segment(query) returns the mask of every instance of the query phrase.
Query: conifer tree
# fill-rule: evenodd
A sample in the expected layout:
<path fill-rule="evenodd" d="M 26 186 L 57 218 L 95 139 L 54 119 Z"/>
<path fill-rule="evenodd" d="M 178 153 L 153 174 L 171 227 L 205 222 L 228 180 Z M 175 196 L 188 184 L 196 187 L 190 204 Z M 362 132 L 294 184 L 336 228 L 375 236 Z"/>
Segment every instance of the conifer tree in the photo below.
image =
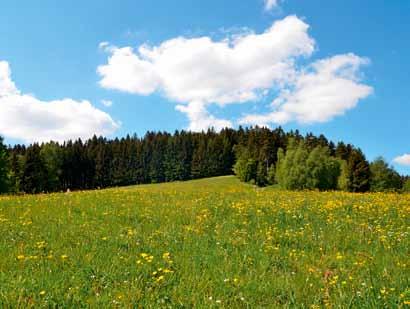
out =
<path fill-rule="evenodd" d="M 314 188 L 322 190 L 334 189 L 336 183 L 335 176 L 339 170 L 338 187 L 346 191 L 361 192 L 374 188 L 380 173 L 370 171 L 369 165 L 361 151 L 348 144 L 340 143 L 336 146 L 322 135 L 317 137 L 309 132 L 304 138 L 297 130 L 286 133 L 280 128 L 272 130 L 263 127 L 245 128 L 241 127 L 237 130 L 225 129 L 218 133 L 213 130 L 198 133 L 177 131 L 172 135 L 165 132 L 149 132 L 140 139 L 136 135 L 112 140 L 95 136 L 84 142 L 80 140 L 29 146 L 17 145 L 10 149 L 3 148 L 2 158 L 9 157 L 6 163 L 7 175 L 10 190 L 14 192 L 22 191 L 33 192 L 101 188 L 145 183 L 182 180 L 232 174 L 234 171 L 241 180 L 254 183 L 260 186 L 277 183 L 282 187 L 292 189 L 307 189 Z M 394 179 L 396 188 L 398 176 L 397 172 L 392 172 L 389 180 Z M 36 164 L 33 159 L 39 148 L 40 158 Z M 404 184 L 404 179 L 400 177 L 400 184 Z"/>
<path fill-rule="evenodd" d="M 22 163 L 23 157 L 23 156 L 18 154 L 17 152 L 12 151 L 10 159 L 9 167 L 9 191 L 16 193 L 20 192 L 21 174 L 23 162 Z"/>
<path fill-rule="evenodd" d="M 26 153 L 25 160 L 24 168 L 22 176 L 22 188 L 24 192 L 29 193 L 36 193 L 45 192 L 47 189 L 48 177 L 47 173 L 47 169 L 40 152 L 41 150 L 40 146 L 37 143 L 28 148 Z"/>
<path fill-rule="evenodd" d="M 349 187 L 349 191 L 354 192 L 364 192 L 369 191 L 370 187 L 370 168 L 369 164 L 364 155 L 360 149 L 353 149 L 348 159 L 347 163 L 349 171 L 350 176 L 349 178 L 350 182 Z"/>
<path fill-rule="evenodd" d="M 46 187 L 48 191 L 56 191 L 60 190 L 60 179 L 62 172 L 62 157 L 61 150 L 58 144 L 53 142 L 51 142 L 46 144 L 42 145 L 40 152 L 43 161 L 46 167 L 47 173 L 47 183 Z"/>
<path fill-rule="evenodd" d="M 0 194 L 3 193 L 7 192 L 9 188 L 8 187 L 8 155 L 6 146 L 3 143 L 3 139 L 0 135 Z"/>

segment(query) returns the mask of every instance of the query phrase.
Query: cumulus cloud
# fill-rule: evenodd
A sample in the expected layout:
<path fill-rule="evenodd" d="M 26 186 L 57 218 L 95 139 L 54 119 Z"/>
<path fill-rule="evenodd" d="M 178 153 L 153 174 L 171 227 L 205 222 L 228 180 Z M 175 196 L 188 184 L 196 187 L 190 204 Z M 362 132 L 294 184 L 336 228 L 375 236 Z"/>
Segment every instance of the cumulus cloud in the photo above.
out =
<path fill-rule="evenodd" d="M 163 91 L 167 97 L 178 102 L 187 102 L 200 101 L 206 103 L 228 104 L 234 102 L 242 102 L 257 98 L 259 89 L 270 88 L 275 81 L 280 81 L 292 71 L 292 58 L 302 55 L 310 55 L 314 49 L 314 42 L 307 34 L 308 25 L 293 15 L 273 24 L 274 25 L 262 34 L 248 34 L 236 36 L 233 41 L 228 39 L 217 42 L 208 37 L 193 38 L 189 39 L 180 37 L 163 42 L 161 45 L 152 47 L 145 45 L 140 46 L 136 51 L 130 47 L 119 48 L 112 46 L 104 46 L 106 51 L 111 53 L 107 64 L 98 67 L 98 72 L 101 76 L 100 85 L 105 88 L 118 90 L 141 95 L 148 95 L 158 90 Z"/>
<path fill-rule="evenodd" d="M 271 10 L 279 5 L 279 0 L 264 0 L 265 4 L 265 9 L 266 11 L 270 11 Z"/>
<path fill-rule="evenodd" d="M 254 124 L 285 123 L 291 121 L 307 123 L 327 121 L 355 107 L 360 99 L 364 98 L 372 92 L 372 88 L 361 83 L 361 67 L 369 61 L 353 54 L 345 54 L 323 59 L 307 65 L 300 65 L 300 60 L 309 58 L 315 50 L 315 41 L 308 33 L 309 25 L 296 16 L 290 16 L 275 22 L 265 32 L 257 33 L 248 30 L 216 41 L 209 37 L 188 38 L 178 37 L 163 42 L 157 46 L 142 45 L 135 49 L 131 47 L 117 47 L 104 42 L 99 46 L 109 54 L 107 63 L 98 67 L 97 71 L 101 78 L 99 83 L 102 87 L 139 95 L 149 95 L 157 91 L 177 104 L 176 109 L 186 114 L 190 122 L 188 129 L 197 131 L 211 127 L 231 126 L 235 123 Z M 218 119 L 209 112 L 208 108 L 212 103 L 222 107 L 228 104 L 251 102 L 258 103 L 270 93 L 278 93 L 270 113 L 259 115 L 245 115 L 242 119 L 236 120 Z"/>
<path fill-rule="evenodd" d="M 404 154 L 404 155 L 396 157 L 393 161 L 395 163 L 406 166 L 410 166 L 410 154 Z"/>
<path fill-rule="evenodd" d="M 149 95 L 156 91 L 160 91 L 171 100 L 179 103 L 178 110 L 186 113 L 191 121 L 195 120 L 203 124 L 211 124 L 215 122 L 229 124 L 225 121 L 218 121 L 205 110 L 206 106 L 213 103 L 221 105 L 258 100 L 262 90 L 267 89 L 282 83 L 293 74 L 293 65 L 295 57 L 308 56 L 314 51 L 314 40 L 307 35 L 308 25 L 295 16 L 291 16 L 276 22 L 262 34 L 248 33 L 219 41 L 213 41 L 210 37 L 190 38 L 179 37 L 164 42 L 158 46 L 141 45 L 137 51 L 130 47 L 120 48 L 103 44 L 103 48 L 110 54 L 107 64 L 99 66 L 97 71 L 101 77 L 100 84 L 104 88 L 117 90 L 140 95 Z M 191 128 L 200 128 L 198 124 L 190 124 Z M 183 109 L 180 104 L 185 104 Z"/>
<path fill-rule="evenodd" d="M 231 127 L 233 126 L 231 121 L 224 119 L 218 119 L 212 115 L 207 111 L 204 103 L 199 101 L 195 102 L 192 102 L 187 105 L 177 105 L 176 109 L 186 114 L 190 122 L 190 124 L 187 129 L 191 131 L 200 131 L 206 128 L 213 128 L 218 131 L 222 130 L 224 128 Z"/>
<path fill-rule="evenodd" d="M 60 141 L 79 138 L 90 138 L 93 134 L 102 135 L 109 135 L 119 128 L 120 124 L 116 122 L 106 113 L 96 108 L 89 101 L 77 101 L 70 99 L 65 99 L 50 101 L 42 101 L 29 94 L 22 94 L 17 88 L 11 78 L 11 72 L 8 62 L 0 61 L 0 134 L 10 138 L 21 140 L 25 142 L 37 142 L 53 140 Z"/>
<path fill-rule="evenodd" d="M 239 120 L 240 124 L 267 125 L 270 123 L 276 123 L 283 124 L 293 121 L 300 123 L 306 123 L 325 122 L 330 120 L 337 116 L 342 115 L 347 111 L 353 108 L 358 104 L 359 100 L 365 98 L 371 94 L 373 90 L 371 87 L 360 83 L 360 70 L 361 66 L 368 64 L 368 60 L 357 56 L 353 54 L 345 54 L 336 56 L 315 62 L 307 68 L 295 74 L 294 80 L 290 81 L 288 87 L 283 88 L 278 97 L 273 101 L 272 106 L 273 111 L 266 114 L 260 114 L 248 115 Z"/>

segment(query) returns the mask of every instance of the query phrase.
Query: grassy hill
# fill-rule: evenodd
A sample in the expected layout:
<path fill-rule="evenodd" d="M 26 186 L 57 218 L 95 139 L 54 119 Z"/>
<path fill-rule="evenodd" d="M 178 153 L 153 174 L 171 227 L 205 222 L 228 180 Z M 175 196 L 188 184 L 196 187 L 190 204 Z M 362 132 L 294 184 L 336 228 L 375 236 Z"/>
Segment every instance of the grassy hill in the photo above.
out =
<path fill-rule="evenodd" d="M 289 192 L 272 189 L 259 189 L 239 182 L 233 177 L 222 177 L 195 181 L 62 194 L 7 197 L 0 197 L 0 307 L 32 307 L 57 305 L 68 307 L 128 307 L 137 306 L 154 308 L 171 307 L 224 307 L 228 308 L 289 307 L 319 308 L 326 306 L 348 308 L 404 307 L 410 302 L 409 269 L 410 195 L 300 192 Z"/>

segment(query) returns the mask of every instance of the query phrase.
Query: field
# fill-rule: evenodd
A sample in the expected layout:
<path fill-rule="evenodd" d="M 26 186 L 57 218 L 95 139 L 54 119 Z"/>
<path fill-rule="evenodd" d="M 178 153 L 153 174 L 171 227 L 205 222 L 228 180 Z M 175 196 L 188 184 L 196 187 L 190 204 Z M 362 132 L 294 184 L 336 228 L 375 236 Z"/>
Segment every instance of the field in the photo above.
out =
<path fill-rule="evenodd" d="M 410 195 L 388 194 L 359 194 L 280 191 L 272 188 L 260 189 L 238 182 L 234 177 L 222 177 L 196 181 L 63 194 L 9 197 L 0 197 L 0 307 L 70 307 L 217 308 L 297 307 L 304 308 L 408 308 L 410 303 L 410 240 Z"/>

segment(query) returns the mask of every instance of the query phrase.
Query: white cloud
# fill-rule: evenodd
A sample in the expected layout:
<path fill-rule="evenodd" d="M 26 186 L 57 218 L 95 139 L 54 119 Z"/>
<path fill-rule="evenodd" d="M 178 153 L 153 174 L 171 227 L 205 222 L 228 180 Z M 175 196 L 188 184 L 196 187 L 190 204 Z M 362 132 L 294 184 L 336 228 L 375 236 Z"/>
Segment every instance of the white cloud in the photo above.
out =
<path fill-rule="evenodd" d="M 355 107 L 360 99 L 364 99 L 372 93 L 373 89 L 366 85 L 360 83 L 360 68 L 368 63 L 367 59 L 359 57 L 353 54 L 343 54 L 322 60 L 316 61 L 307 68 L 296 73 L 293 81 L 290 81 L 288 87 L 283 88 L 277 98 L 273 101 L 272 106 L 273 111 L 266 114 L 260 114 L 248 115 L 239 120 L 240 124 L 267 125 L 270 123 L 276 123 L 283 124 L 291 121 L 295 121 L 299 123 L 306 123 L 325 122 L 330 120 L 337 116 L 342 115 L 347 111 Z"/>
<path fill-rule="evenodd" d="M 102 101 L 101 99 L 101 104 L 105 106 L 106 107 L 110 107 L 114 104 L 113 103 L 111 100 L 107 100 L 103 99 Z"/>
<path fill-rule="evenodd" d="M 279 5 L 279 0 L 264 0 L 265 4 L 265 9 L 266 11 L 270 11 L 271 10 Z"/>
<path fill-rule="evenodd" d="M 0 97 L 11 94 L 19 94 L 19 92 L 16 87 L 14 83 L 10 78 L 11 74 L 8 62 L 2 61 L 0 61 Z"/>
<path fill-rule="evenodd" d="M 204 103 L 200 102 L 192 102 L 187 105 L 177 105 L 176 109 L 186 114 L 190 122 L 190 124 L 187 129 L 191 131 L 200 131 L 206 128 L 213 128 L 218 131 L 222 130 L 224 128 L 229 128 L 233 126 L 231 121 L 223 119 L 218 119 L 212 115 L 207 111 Z"/>
<path fill-rule="evenodd" d="M 190 128 L 207 129 L 203 125 L 228 123 L 218 121 L 206 111 L 206 105 L 213 104 L 223 105 L 259 100 L 264 90 L 283 84 L 294 74 L 294 62 L 297 57 L 311 55 L 314 50 L 314 41 L 307 33 L 309 26 L 296 16 L 290 16 L 276 22 L 268 29 L 260 34 L 246 32 L 242 35 L 227 38 L 220 41 L 213 41 L 210 37 L 189 38 L 179 37 L 164 42 L 158 46 L 141 45 L 136 51 L 130 47 L 117 48 L 104 43 L 103 47 L 110 55 L 107 64 L 99 66 L 97 71 L 101 77 L 100 83 L 101 87 L 142 95 L 149 95 L 158 90 L 171 100 L 179 103 L 178 110 L 185 112 L 191 121 Z M 183 109 L 180 104 L 185 104 Z"/>
<path fill-rule="evenodd" d="M 373 89 L 361 81 L 361 68 L 370 61 L 352 53 L 338 55 L 303 65 L 300 60 L 309 58 L 315 50 L 315 40 L 308 35 L 309 25 L 294 15 L 275 22 L 263 33 L 258 34 L 247 29 L 242 34 L 228 35 L 218 42 L 208 37 L 191 38 L 179 37 L 168 40 L 156 46 L 143 45 L 136 49 L 129 47 L 120 48 L 103 42 L 102 47 L 109 55 L 107 64 L 99 66 L 97 70 L 101 78 L 100 83 L 102 87 L 140 95 L 149 95 L 157 91 L 178 104 L 176 109 L 186 114 L 190 122 L 188 129 L 197 131 L 213 126 L 217 128 L 224 126 L 231 126 L 235 123 L 253 125 L 285 124 L 292 121 L 300 123 L 311 123 L 328 121 L 355 107 L 359 101 L 370 95 Z M 209 105 L 216 104 L 221 107 L 225 105 L 249 102 L 257 103 L 270 94 L 277 94 L 269 113 L 244 115 L 240 120 L 218 119 L 209 113 Z"/>
<path fill-rule="evenodd" d="M 79 138 L 90 138 L 93 134 L 102 135 L 109 135 L 119 128 L 120 124 L 116 122 L 106 113 L 96 108 L 89 101 L 77 101 L 70 99 L 66 99 L 50 101 L 42 101 L 29 94 L 22 94 L 16 87 L 14 83 L 11 79 L 11 74 L 9 64 L 4 61 L 0 61 L 0 134 L 4 135 L 9 138 L 17 139 L 26 142 L 36 142 L 53 140 L 60 141 Z"/>
<path fill-rule="evenodd" d="M 104 50 L 113 52 L 109 60 L 108 65 L 98 67 L 99 74 L 104 77 L 100 82 L 101 86 L 108 89 L 114 89 L 126 92 L 144 95 L 147 95 L 153 93 L 159 85 L 159 78 L 155 71 L 154 65 L 148 61 L 141 58 L 133 52 L 132 48 L 128 47 L 122 48 L 109 47 Z"/>
<path fill-rule="evenodd" d="M 410 166 L 410 154 L 404 154 L 404 155 L 396 157 L 393 161 L 395 163 L 406 166 Z"/>

